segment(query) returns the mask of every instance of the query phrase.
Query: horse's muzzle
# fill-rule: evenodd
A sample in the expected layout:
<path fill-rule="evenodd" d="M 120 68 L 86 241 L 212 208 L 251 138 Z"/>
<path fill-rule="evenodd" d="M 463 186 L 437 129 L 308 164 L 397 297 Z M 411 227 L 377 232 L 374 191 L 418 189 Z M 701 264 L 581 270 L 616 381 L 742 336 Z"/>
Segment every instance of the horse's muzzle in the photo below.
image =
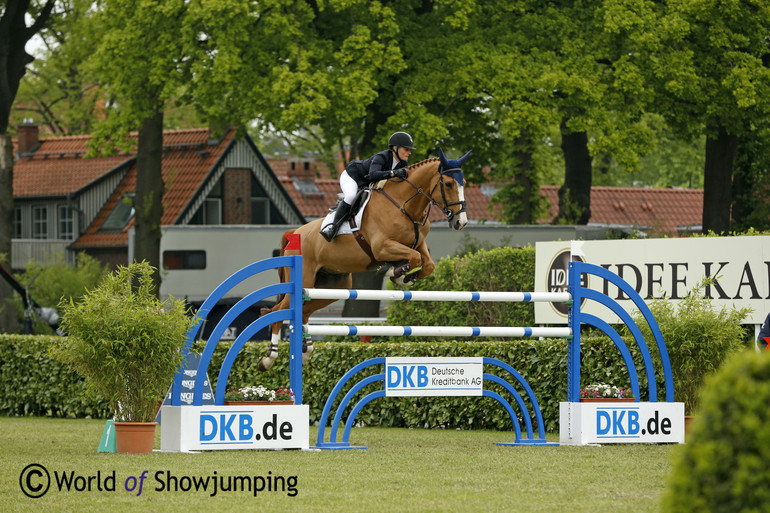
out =
<path fill-rule="evenodd" d="M 458 215 L 452 216 L 448 221 L 450 228 L 454 230 L 462 230 L 466 226 L 468 221 L 466 213 L 463 211 Z"/>

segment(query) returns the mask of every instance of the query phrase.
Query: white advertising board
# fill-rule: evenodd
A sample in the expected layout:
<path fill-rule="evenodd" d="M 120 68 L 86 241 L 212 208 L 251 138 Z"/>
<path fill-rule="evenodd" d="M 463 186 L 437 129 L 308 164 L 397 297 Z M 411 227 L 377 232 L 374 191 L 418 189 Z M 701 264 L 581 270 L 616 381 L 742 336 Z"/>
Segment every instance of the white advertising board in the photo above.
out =
<path fill-rule="evenodd" d="M 201 450 L 255 449 L 307 449 L 309 445 L 309 405 L 269 405 L 243 406 L 227 405 L 221 406 L 208 405 L 204 406 L 162 406 L 161 441 L 161 451 L 182 452 Z"/>
<path fill-rule="evenodd" d="M 753 311 L 744 319 L 744 324 L 761 324 L 770 310 L 770 237 L 762 236 L 718 237 L 591 241 L 537 242 L 536 249 L 535 292 L 561 292 L 567 290 L 567 267 L 570 260 L 580 260 L 603 267 L 613 272 L 629 283 L 648 303 L 652 298 L 667 297 L 675 301 L 685 296 L 708 275 L 715 283 L 703 287 L 703 294 L 712 299 L 715 308 L 750 307 Z M 535 303 L 535 321 L 539 324 L 567 324 L 567 309 L 564 305 L 548 303 Z M 582 285 L 608 295 L 630 312 L 636 310 L 630 300 L 616 288 L 595 277 Z M 583 311 L 597 316 L 610 323 L 617 323 L 619 319 L 606 308 L 592 301 L 586 301 L 581 307 Z"/>
<path fill-rule="evenodd" d="M 560 444 L 575 445 L 617 443 L 684 443 L 684 403 L 668 402 L 626 402 L 580 403 L 560 402 Z"/>
<path fill-rule="evenodd" d="M 483 359 L 479 357 L 454 358 L 450 357 L 388 357 L 385 364 L 385 388 L 386 396 L 481 396 L 483 392 Z"/>

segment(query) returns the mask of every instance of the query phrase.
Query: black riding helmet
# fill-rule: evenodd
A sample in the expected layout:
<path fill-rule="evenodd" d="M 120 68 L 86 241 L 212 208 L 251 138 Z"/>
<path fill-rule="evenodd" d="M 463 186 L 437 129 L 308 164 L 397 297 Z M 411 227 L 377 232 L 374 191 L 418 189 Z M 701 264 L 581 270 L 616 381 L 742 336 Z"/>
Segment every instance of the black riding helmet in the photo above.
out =
<path fill-rule="evenodd" d="M 388 142 L 388 147 L 392 150 L 399 147 L 405 147 L 414 150 L 414 145 L 412 137 L 408 133 L 401 131 L 392 134 Z"/>

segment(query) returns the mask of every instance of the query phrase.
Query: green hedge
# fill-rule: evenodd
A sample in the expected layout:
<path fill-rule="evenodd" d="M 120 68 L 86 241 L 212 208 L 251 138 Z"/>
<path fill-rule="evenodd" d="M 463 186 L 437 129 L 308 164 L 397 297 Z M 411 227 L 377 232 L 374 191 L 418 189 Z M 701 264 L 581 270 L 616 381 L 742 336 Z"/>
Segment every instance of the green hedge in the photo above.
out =
<path fill-rule="evenodd" d="M 381 344 L 325 342 L 316 343 L 314 355 L 304 372 L 304 402 L 310 405 L 311 424 L 318 421 L 327 397 L 341 376 L 357 363 L 377 356 L 483 356 L 497 358 L 509 364 L 525 378 L 532 388 L 543 412 L 545 429 L 552 432 L 558 430 L 558 402 L 566 400 L 567 344 L 563 339 L 547 340 L 525 339 L 498 341 L 473 340 L 455 342 L 417 341 Z M 40 415 L 109 417 L 105 402 L 88 396 L 81 378 L 46 355 L 53 337 L 0 335 L 0 383 L 6 392 L 0 402 L 0 415 Z M 368 425 L 425 427 L 513 429 L 511 422 L 502 406 L 488 398 L 385 398 L 370 403 L 358 414 L 358 420 Z M 259 384 L 274 388 L 288 386 L 288 344 L 282 344 L 279 357 L 270 373 L 258 373 L 256 363 L 265 352 L 267 343 L 247 343 L 236 360 L 228 380 L 228 388 Z M 584 337 L 582 383 L 604 382 L 626 387 L 629 383 L 626 369 L 614 344 L 605 337 Z M 209 376 L 215 387 L 220 366 L 231 343 L 221 342 L 212 357 Z M 640 369 L 642 362 L 633 345 L 628 344 Z M 640 371 L 640 387 L 646 387 L 644 372 Z M 658 372 L 658 392 L 662 393 L 662 378 Z M 497 391 L 513 402 L 506 392 Z M 524 396 L 523 389 L 517 386 L 517 390 Z"/>
<path fill-rule="evenodd" d="M 531 247 L 521 248 L 504 247 L 491 250 L 481 250 L 470 255 L 440 260 L 433 274 L 409 287 L 410 290 L 508 291 L 534 291 L 535 261 L 535 249 Z M 400 301 L 392 303 L 388 311 L 388 324 L 405 325 L 478 326 L 534 326 L 534 303 L 429 302 L 408 302 Z"/>

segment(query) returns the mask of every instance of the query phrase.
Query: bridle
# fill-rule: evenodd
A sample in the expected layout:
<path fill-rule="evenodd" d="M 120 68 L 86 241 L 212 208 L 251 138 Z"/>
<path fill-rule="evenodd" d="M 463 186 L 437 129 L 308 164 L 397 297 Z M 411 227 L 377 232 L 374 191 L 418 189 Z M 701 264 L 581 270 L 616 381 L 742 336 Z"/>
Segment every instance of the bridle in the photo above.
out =
<path fill-rule="evenodd" d="M 431 209 L 434 205 L 442 211 L 449 222 L 457 215 L 466 212 L 466 201 L 460 201 L 449 203 L 446 197 L 444 182 L 440 177 L 429 193 L 416 185 L 407 178 L 400 179 L 412 186 L 416 191 L 400 205 L 389 195 L 382 188 L 372 189 L 381 193 L 389 200 L 414 224 L 415 236 L 414 242 L 411 247 L 414 249 L 418 243 L 419 233 L 419 227 L 424 226 L 429 217 Z M 428 207 L 419 221 L 415 220 L 406 209 L 407 203 L 420 196 L 425 197 L 428 201 Z M 447 175 L 451 176 L 452 173 L 461 173 L 460 168 L 454 168 L 446 170 L 442 170 L 440 163 L 438 170 L 439 175 Z M 433 198 L 436 189 L 439 185 L 443 206 L 439 205 Z M 456 212 L 452 211 L 450 207 L 456 206 L 460 204 L 461 208 Z"/>

